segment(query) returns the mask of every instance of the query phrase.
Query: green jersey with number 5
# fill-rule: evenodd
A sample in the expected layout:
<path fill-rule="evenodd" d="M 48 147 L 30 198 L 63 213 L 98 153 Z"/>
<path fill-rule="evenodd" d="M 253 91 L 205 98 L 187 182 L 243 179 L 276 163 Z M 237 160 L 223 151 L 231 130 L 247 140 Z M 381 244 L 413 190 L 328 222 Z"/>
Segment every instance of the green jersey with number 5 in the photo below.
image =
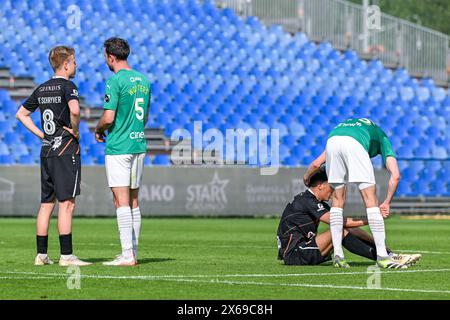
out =
<path fill-rule="evenodd" d="M 134 70 L 128 70 L 122 69 L 109 79 L 106 84 L 106 92 L 104 100 L 104 109 L 115 111 L 115 119 L 113 125 L 109 128 L 106 143 L 106 155 L 112 155 L 133 154 L 146 152 L 146 140 L 144 132 L 146 116 L 149 110 L 150 96 L 150 82 L 144 75 Z"/>

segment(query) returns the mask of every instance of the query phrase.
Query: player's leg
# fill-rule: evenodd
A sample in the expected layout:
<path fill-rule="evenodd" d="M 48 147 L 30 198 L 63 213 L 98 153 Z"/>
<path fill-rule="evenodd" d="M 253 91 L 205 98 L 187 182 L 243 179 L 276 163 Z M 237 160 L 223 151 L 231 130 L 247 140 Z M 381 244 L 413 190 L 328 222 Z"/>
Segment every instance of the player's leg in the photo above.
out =
<path fill-rule="evenodd" d="M 358 255 L 375 261 L 377 257 L 375 247 L 368 245 L 361 240 L 353 234 L 352 229 L 344 229 L 343 234 L 342 245 L 348 250 L 353 253 Z M 316 236 L 316 241 L 317 245 L 321 252 L 322 256 L 327 256 L 333 247 L 332 242 L 331 234 L 330 230 L 328 230 Z M 347 267 L 343 264 L 338 267 Z"/>
<path fill-rule="evenodd" d="M 330 252 L 333 247 L 331 232 L 330 230 L 326 230 L 325 232 L 319 234 L 315 237 L 317 246 L 318 247 L 320 251 L 322 256 L 327 256 Z"/>
<path fill-rule="evenodd" d="M 349 267 L 345 261 L 342 246 L 342 239 L 344 230 L 343 227 L 343 209 L 345 205 L 346 191 L 346 186 L 342 184 L 343 185 L 334 185 L 335 190 L 332 196 L 332 206 L 330 210 L 330 230 L 331 232 L 334 251 L 334 258 L 338 266 Z"/>
<path fill-rule="evenodd" d="M 360 192 L 366 207 L 367 215 L 370 229 L 377 249 L 377 253 L 380 258 L 384 258 L 388 257 L 388 255 L 385 244 L 385 231 L 384 220 L 381 214 L 380 210 L 378 206 L 378 200 L 376 194 L 376 184 L 362 183 L 360 185 Z"/>
<path fill-rule="evenodd" d="M 296 256 L 294 255 L 293 259 L 287 259 L 291 264 L 310 265 L 317 265 L 332 259 L 330 254 L 333 247 L 332 240 L 332 235 L 330 230 L 328 230 L 320 234 L 319 234 L 309 241 L 300 243 L 297 250 L 294 251 L 298 254 Z M 349 233 L 345 230 L 344 230 L 345 234 Z"/>
<path fill-rule="evenodd" d="M 345 205 L 345 200 L 346 192 L 345 183 L 347 179 L 347 169 L 345 153 L 345 149 L 346 143 L 342 141 L 345 137 L 332 137 L 328 139 L 326 149 L 326 170 L 328 178 L 328 181 L 334 190 L 332 198 L 332 206 L 330 210 L 330 228 L 331 232 L 335 258 L 336 261 L 344 260 L 344 255 L 342 247 L 343 219 L 343 209 Z"/>
<path fill-rule="evenodd" d="M 133 245 L 132 241 L 133 235 L 133 224 L 132 213 L 130 205 L 130 187 L 129 186 L 125 187 L 115 187 L 111 188 L 113 193 L 115 202 L 117 218 L 118 225 L 122 250 L 122 256 L 129 258 L 133 256 Z"/>
<path fill-rule="evenodd" d="M 50 159 L 52 177 L 55 182 L 55 191 L 56 197 L 59 203 L 58 220 L 58 228 L 60 247 L 60 254 L 59 266 L 70 266 L 72 265 L 81 266 L 90 265 L 90 263 L 83 261 L 73 254 L 72 233 L 72 221 L 75 208 L 75 202 L 76 196 L 80 194 L 81 176 L 81 167 L 79 155 L 67 155 L 59 157 L 54 157 Z"/>
<path fill-rule="evenodd" d="M 73 255 L 72 234 L 72 221 L 73 215 L 75 208 L 75 197 L 59 201 L 58 224 L 58 228 L 61 254 L 59 262 L 59 266 L 85 266 L 93 264 L 91 263 L 80 260 L 77 256 Z"/>
<path fill-rule="evenodd" d="M 348 250 L 353 253 L 367 258 L 372 260 L 376 260 L 376 251 L 374 246 L 368 245 L 361 240 L 353 234 L 352 229 L 344 229 L 343 234 L 342 245 Z M 316 242 L 321 252 L 322 256 L 327 256 L 333 247 L 330 229 L 326 231 L 316 236 Z M 363 229 L 359 231 L 364 232 Z"/>
<path fill-rule="evenodd" d="M 42 203 L 39 210 L 37 219 L 36 228 L 36 235 L 37 255 L 35 261 L 35 265 L 53 264 L 53 261 L 50 260 L 47 253 L 48 249 L 48 232 L 50 220 L 53 210 L 55 206 L 55 201 L 48 203 Z"/>
<path fill-rule="evenodd" d="M 53 264 L 53 261 L 50 260 L 47 254 L 48 248 L 48 232 L 50 220 L 56 201 L 53 182 L 49 170 L 47 160 L 46 158 L 41 158 L 41 205 L 38 214 L 36 224 L 36 235 L 37 255 L 35 259 L 35 265 L 40 265 Z"/>
<path fill-rule="evenodd" d="M 389 247 L 385 247 L 389 256 L 392 259 L 399 262 L 399 263 L 408 265 L 412 265 L 418 262 L 421 258 L 421 254 L 406 254 L 396 253 L 392 251 Z M 372 236 L 366 231 L 359 228 L 351 228 L 347 230 L 353 235 L 353 236 L 357 238 L 361 241 L 366 245 L 372 248 L 372 252 L 376 252 L 376 248 L 374 240 Z"/>
<path fill-rule="evenodd" d="M 386 239 L 385 230 L 384 219 L 381 214 L 378 204 L 378 200 L 376 194 L 376 185 L 369 183 L 360 183 L 359 187 L 364 203 L 365 203 L 369 226 L 374 240 L 377 256 L 377 265 L 383 268 L 391 268 L 395 269 L 402 268 L 407 268 L 407 264 L 402 264 L 402 261 L 396 260 L 389 256 L 385 243 L 385 237 Z"/>
<path fill-rule="evenodd" d="M 353 232 L 355 228 L 349 228 L 351 229 L 346 229 L 347 233 L 343 236 L 343 246 L 349 251 L 357 255 L 376 261 L 377 259 L 376 249 L 374 245 L 370 245 L 361 239 L 357 236 L 358 232 Z M 365 231 L 360 230 L 363 232 Z"/>
<path fill-rule="evenodd" d="M 372 235 L 364 230 L 360 228 L 349 228 L 348 231 L 353 234 L 352 235 L 356 237 L 363 242 L 368 245 L 374 248 L 374 250 L 376 249 L 374 240 Z M 386 249 L 389 255 L 392 251 L 387 246 Z"/>
<path fill-rule="evenodd" d="M 377 264 L 385 267 L 392 262 L 388 255 L 385 244 L 385 233 L 384 220 L 378 206 L 378 199 L 376 195 L 376 184 L 373 166 L 368 153 L 361 144 L 356 141 L 355 139 L 349 138 L 347 145 L 346 143 L 347 153 L 348 179 L 349 183 L 357 183 L 363 200 L 365 205 L 370 229 L 374 239 L 377 255 Z"/>
<path fill-rule="evenodd" d="M 349 228 L 348 231 L 365 243 L 374 245 L 374 241 L 372 235 L 367 232 L 364 230 L 360 228 Z"/>
<path fill-rule="evenodd" d="M 132 215 L 130 204 L 131 161 L 132 155 L 106 155 L 105 164 L 108 184 L 113 194 L 115 209 L 116 207 L 117 220 L 121 245 L 122 253 L 110 262 L 105 262 L 104 265 L 135 265 L 135 260 L 133 254 L 132 236 L 133 232 Z"/>
<path fill-rule="evenodd" d="M 73 214 L 75 207 L 75 198 L 71 198 L 59 202 L 58 223 L 58 228 L 60 244 L 60 249 L 61 257 L 64 258 L 73 254 L 72 235 L 72 220 Z"/>
<path fill-rule="evenodd" d="M 136 261 L 137 259 L 139 239 L 141 226 L 141 214 L 139 206 L 138 198 L 139 192 L 139 188 L 135 188 L 137 189 L 130 189 L 130 203 L 132 214 L 132 218 L 133 228 L 132 239 L 133 251 Z"/>
<path fill-rule="evenodd" d="M 130 206 L 130 189 L 129 185 L 124 187 L 112 187 L 111 190 L 113 194 L 114 204 L 116 208 L 116 209 L 121 207 Z"/>
<path fill-rule="evenodd" d="M 133 229 L 132 239 L 133 245 L 133 251 L 136 261 L 137 259 L 137 254 L 141 224 L 141 215 L 138 198 L 139 194 L 139 189 L 141 182 L 143 173 L 145 153 L 133 155 L 131 167 L 131 178 L 130 201 L 130 205 L 132 213 Z"/>

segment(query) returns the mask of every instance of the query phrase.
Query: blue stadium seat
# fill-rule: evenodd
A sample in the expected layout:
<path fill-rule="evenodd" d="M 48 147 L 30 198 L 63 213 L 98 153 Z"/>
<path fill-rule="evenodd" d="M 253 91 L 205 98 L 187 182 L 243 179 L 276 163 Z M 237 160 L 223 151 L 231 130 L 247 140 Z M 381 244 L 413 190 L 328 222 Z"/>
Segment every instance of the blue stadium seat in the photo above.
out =
<path fill-rule="evenodd" d="M 151 166 L 152 164 L 151 157 L 148 155 L 146 155 L 144 161 L 144 165 L 147 166 Z"/>
<path fill-rule="evenodd" d="M 11 165 L 16 163 L 13 156 L 11 155 L 0 155 L 0 164 L 7 165 Z"/>
<path fill-rule="evenodd" d="M 83 13 L 83 27 L 92 31 L 81 38 L 76 32 L 64 38 L 65 23 L 56 13 L 71 4 L 69 0 L 44 2 L 30 1 L 12 2 L 14 10 L 6 10 L 0 21 L 0 38 L 5 43 L 0 48 L 0 62 L 10 68 L 13 73 L 34 77 L 35 81 L 42 82 L 50 77 L 52 69 L 48 66 L 46 47 L 69 40 L 77 49 L 80 67 L 75 81 L 78 85 L 80 94 L 89 106 L 101 106 L 105 88 L 105 80 L 112 75 L 98 52 L 103 40 L 95 34 L 118 34 L 129 39 L 132 48 L 139 48 L 140 54 L 130 55 L 130 62 L 150 77 L 152 84 L 151 110 L 149 127 L 163 127 L 167 135 L 177 127 L 192 128 L 192 120 L 202 120 L 206 128 L 236 128 L 245 120 L 244 127 L 265 128 L 279 128 L 281 135 L 282 164 L 293 166 L 308 164 L 324 145 L 327 133 L 341 121 L 349 117 L 370 117 L 387 132 L 400 159 L 447 159 L 450 155 L 450 138 L 448 127 L 450 120 L 450 95 L 430 79 L 417 80 L 411 77 L 405 69 L 389 70 L 378 60 L 367 62 L 359 58 L 354 51 L 348 50 L 342 53 L 326 42 L 316 44 L 300 31 L 292 37 L 277 25 L 267 27 L 256 17 L 241 18 L 232 9 L 218 9 L 212 1 L 183 0 L 147 1 L 142 2 L 118 0 L 91 2 L 84 0 L 77 2 Z M 0 89 L 0 154 L 7 161 L 30 162 L 38 158 L 40 142 L 13 118 L 18 106 L 5 89 Z M 445 162 L 400 161 L 403 174 L 412 179 L 399 187 L 399 193 L 408 196 L 417 194 L 419 186 L 413 185 L 416 175 L 423 171 L 433 175 L 447 173 L 445 181 L 450 182 Z M 89 164 L 103 164 L 104 146 L 96 143 L 86 123 L 82 121 L 80 125 L 83 154 Z M 449 183 L 431 184 L 421 194 L 431 194 L 441 187 L 449 194 Z M 171 165 L 167 156 L 156 156 L 155 161 L 163 165 Z M 40 122 L 40 112 L 32 113 L 33 121 Z M 140 11 L 140 20 L 132 19 L 135 11 Z M 144 30 L 137 36 L 131 33 L 135 29 Z M 13 146 L 22 156 L 12 152 Z M 116 12 L 125 12 L 119 18 Z M 16 18 L 20 11 L 21 19 Z"/>
<path fill-rule="evenodd" d="M 99 143 L 94 143 L 96 144 L 91 144 L 89 148 L 89 155 L 95 158 L 100 157 L 100 156 L 104 157 L 105 147 L 105 146 Z"/>
<path fill-rule="evenodd" d="M 3 134 L 10 132 L 13 132 L 14 124 L 12 121 L 5 120 L 7 121 L 1 121 L 0 124 L 0 133 L 4 133 Z"/>
<path fill-rule="evenodd" d="M 153 161 L 153 164 L 156 166 L 166 166 L 170 164 L 170 160 L 168 155 L 156 155 Z"/>
<path fill-rule="evenodd" d="M 430 183 L 423 181 L 418 180 L 418 181 L 413 182 L 411 188 L 413 193 L 420 196 L 421 195 L 429 195 L 430 193 Z"/>
<path fill-rule="evenodd" d="M 5 141 L 8 145 L 19 144 L 21 143 L 21 139 L 19 135 L 17 133 L 11 132 L 7 132 L 4 137 L 4 143 Z"/>
<path fill-rule="evenodd" d="M 99 156 L 94 157 L 95 163 L 98 165 L 104 165 L 105 163 L 105 157 L 103 155 L 99 155 Z"/>
<path fill-rule="evenodd" d="M 37 163 L 33 157 L 29 155 L 22 155 L 21 157 L 20 155 L 19 163 L 22 165 L 33 165 L 37 164 Z"/>
<path fill-rule="evenodd" d="M 90 166 L 95 165 L 94 157 L 93 157 L 90 155 L 86 155 L 82 154 L 81 158 L 81 162 L 82 166 Z"/>
<path fill-rule="evenodd" d="M 18 144 L 14 144 L 10 146 L 11 152 L 11 154 L 15 156 L 16 157 L 24 156 L 29 154 L 29 150 L 27 146 L 25 144 L 19 143 Z"/>
<path fill-rule="evenodd" d="M 10 151 L 8 145 L 0 141 L 0 156 L 7 155 L 11 154 L 10 153 Z"/>

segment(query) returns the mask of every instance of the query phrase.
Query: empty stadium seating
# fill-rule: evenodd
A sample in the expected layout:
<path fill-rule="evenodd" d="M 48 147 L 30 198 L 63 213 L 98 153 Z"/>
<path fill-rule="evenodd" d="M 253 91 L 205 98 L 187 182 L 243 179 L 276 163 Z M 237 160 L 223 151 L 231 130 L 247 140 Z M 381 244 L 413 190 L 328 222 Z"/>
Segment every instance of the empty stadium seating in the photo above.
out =
<path fill-rule="evenodd" d="M 165 127 L 167 136 L 177 127 L 193 131 L 193 121 L 202 120 L 205 128 L 217 128 L 222 131 L 233 127 L 276 128 L 280 130 L 280 159 L 283 165 L 291 166 L 306 165 L 324 149 L 327 133 L 339 122 L 350 117 L 369 117 L 380 125 L 392 139 L 392 143 L 400 158 L 415 161 L 401 161 L 403 179 L 399 189 L 400 195 L 450 195 L 450 131 L 450 97 L 445 90 L 436 86 L 432 80 L 419 81 L 409 76 L 405 69 L 388 70 L 377 60 L 367 62 L 359 58 L 354 51 L 340 52 L 326 42 L 314 44 L 302 32 L 291 37 L 279 26 L 265 27 L 255 16 L 244 20 L 229 9 L 220 10 L 209 1 L 183 0 L 124 0 L 76 1 L 82 13 L 80 29 L 69 29 L 60 13 L 66 13 L 71 1 L 44 1 L 30 0 L 21 2 L 5 0 L 2 6 L 3 14 L 0 18 L 0 66 L 8 67 L 16 76 L 33 76 L 36 82 L 43 82 L 52 75 L 47 60 L 47 51 L 56 44 L 67 44 L 75 47 L 79 66 L 75 80 L 88 106 L 101 107 L 106 79 L 112 75 L 103 60 L 101 43 L 110 36 L 120 36 L 129 40 L 132 50 L 129 63 L 138 70 L 148 75 L 152 84 L 152 100 L 149 127 Z M 0 164 L 38 163 L 39 142 L 13 119 L 17 107 L 5 90 L 0 90 Z M 103 164 L 104 148 L 96 143 L 83 122 L 81 126 L 83 164 Z M 167 156 L 156 156 L 153 165 L 171 165 Z M 378 168 L 382 163 L 379 158 L 373 161 Z"/>

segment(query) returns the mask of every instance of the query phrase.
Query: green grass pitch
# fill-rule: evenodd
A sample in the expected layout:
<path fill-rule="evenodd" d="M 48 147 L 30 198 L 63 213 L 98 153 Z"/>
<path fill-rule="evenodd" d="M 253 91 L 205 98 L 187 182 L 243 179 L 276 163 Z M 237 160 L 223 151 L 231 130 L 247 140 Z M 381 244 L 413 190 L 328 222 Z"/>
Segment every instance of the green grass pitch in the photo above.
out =
<path fill-rule="evenodd" d="M 404 271 L 381 271 L 380 289 L 367 289 L 368 274 L 367 269 L 375 263 L 348 253 L 347 259 L 353 268 L 346 270 L 333 269 L 330 263 L 315 267 L 295 266 L 285 266 L 276 260 L 276 242 L 275 237 L 278 219 L 188 219 L 165 219 L 161 218 L 143 219 L 140 250 L 139 254 L 140 264 L 135 267 L 103 267 L 100 262 L 112 259 L 120 250 L 116 219 L 74 219 L 74 253 L 81 258 L 96 263 L 92 266 L 81 268 L 80 289 L 68 289 L 68 275 L 65 269 L 57 265 L 38 267 L 33 266 L 35 254 L 35 219 L 0 218 L 0 299 L 212 299 L 216 300 L 229 299 L 450 299 L 450 220 L 404 220 L 397 216 L 386 221 L 388 245 L 393 249 L 410 250 L 422 253 L 423 257 L 419 264 Z M 52 220 L 49 244 L 49 256 L 56 261 L 59 256 L 59 245 L 56 232 L 56 221 Z"/>

